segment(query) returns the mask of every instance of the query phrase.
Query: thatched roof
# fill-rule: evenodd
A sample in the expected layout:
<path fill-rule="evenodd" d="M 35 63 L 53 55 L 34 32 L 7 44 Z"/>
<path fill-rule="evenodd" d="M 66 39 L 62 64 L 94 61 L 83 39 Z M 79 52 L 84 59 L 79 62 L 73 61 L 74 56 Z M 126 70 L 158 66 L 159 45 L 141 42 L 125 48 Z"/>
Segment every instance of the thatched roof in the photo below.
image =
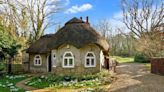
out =
<path fill-rule="evenodd" d="M 103 51 L 107 51 L 109 50 L 109 46 L 105 38 L 101 37 L 99 33 L 98 33 L 87 23 L 79 19 L 75 18 L 73 18 L 65 24 L 65 26 L 60 29 L 54 34 L 42 36 L 42 37 L 28 48 L 27 52 L 30 53 L 44 53 L 49 52 L 53 49 L 57 49 L 60 46 L 64 44 L 69 44 L 75 46 L 75 47 L 80 48 L 86 45 L 91 44 L 95 44 L 99 46 Z"/>

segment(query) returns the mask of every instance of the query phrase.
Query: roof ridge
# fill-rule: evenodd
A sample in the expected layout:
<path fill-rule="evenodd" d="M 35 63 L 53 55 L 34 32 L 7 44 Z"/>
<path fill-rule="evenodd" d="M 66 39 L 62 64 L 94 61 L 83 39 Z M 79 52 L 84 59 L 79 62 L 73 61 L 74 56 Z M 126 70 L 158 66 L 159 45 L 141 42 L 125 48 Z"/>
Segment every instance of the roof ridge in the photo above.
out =
<path fill-rule="evenodd" d="M 78 23 L 86 23 L 82 20 L 77 18 L 78 17 L 73 17 L 73 18 L 69 20 L 69 21 L 65 23 L 65 25 L 69 24 Z"/>
<path fill-rule="evenodd" d="M 42 36 L 41 37 L 41 38 L 46 37 L 51 37 L 55 34 L 53 33 L 49 33 L 51 34 L 46 34 Z"/>

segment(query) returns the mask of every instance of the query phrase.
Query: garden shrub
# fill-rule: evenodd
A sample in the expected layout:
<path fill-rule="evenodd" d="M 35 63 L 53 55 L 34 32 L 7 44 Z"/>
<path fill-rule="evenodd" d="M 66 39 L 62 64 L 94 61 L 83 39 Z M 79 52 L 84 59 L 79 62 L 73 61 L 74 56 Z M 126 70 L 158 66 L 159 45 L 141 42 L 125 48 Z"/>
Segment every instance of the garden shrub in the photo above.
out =
<path fill-rule="evenodd" d="M 98 75 L 82 75 L 84 76 L 79 76 L 77 77 L 78 81 L 88 80 L 92 80 L 93 79 L 98 78 Z"/>
<path fill-rule="evenodd" d="M 49 82 L 57 82 L 64 81 L 64 76 L 60 75 L 56 76 L 58 75 L 49 74 L 48 76 L 40 76 L 41 79 Z"/>
<path fill-rule="evenodd" d="M 0 72 L 4 70 L 4 65 L 2 64 L 0 64 Z"/>
<path fill-rule="evenodd" d="M 99 76 L 101 79 L 101 77 L 105 77 L 110 76 L 110 74 L 108 70 L 102 70 L 101 72 L 96 75 Z"/>
<path fill-rule="evenodd" d="M 145 55 L 141 54 L 136 54 L 134 58 L 134 62 L 145 63 L 149 63 L 150 61 Z"/>
<path fill-rule="evenodd" d="M 5 71 L 5 65 L 2 63 L 0 63 L 0 76 L 3 76 L 5 72 L 4 69 Z"/>

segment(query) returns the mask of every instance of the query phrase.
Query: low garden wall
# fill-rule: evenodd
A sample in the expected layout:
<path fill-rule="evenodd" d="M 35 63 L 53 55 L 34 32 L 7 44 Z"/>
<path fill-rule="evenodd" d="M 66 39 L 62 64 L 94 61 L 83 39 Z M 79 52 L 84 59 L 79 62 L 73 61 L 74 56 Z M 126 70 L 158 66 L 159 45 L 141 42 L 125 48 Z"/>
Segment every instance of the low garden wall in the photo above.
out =
<path fill-rule="evenodd" d="M 160 58 L 152 58 L 151 61 L 151 73 L 157 74 L 161 74 L 164 75 L 164 57 Z"/>
<path fill-rule="evenodd" d="M 24 73 L 24 71 L 23 64 L 12 64 L 12 68 L 11 66 L 12 70 L 11 68 L 12 73 L 16 74 L 19 73 Z M 8 66 L 9 65 L 5 64 L 5 70 L 3 71 L 7 72 L 8 70 Z"/>
<path fill-rule="evenodd" d="M 29 66 L 29 62 L 23 62 L 23 66 L 22 64 L 24 72 L 26 73 L 30 72 Z"/>

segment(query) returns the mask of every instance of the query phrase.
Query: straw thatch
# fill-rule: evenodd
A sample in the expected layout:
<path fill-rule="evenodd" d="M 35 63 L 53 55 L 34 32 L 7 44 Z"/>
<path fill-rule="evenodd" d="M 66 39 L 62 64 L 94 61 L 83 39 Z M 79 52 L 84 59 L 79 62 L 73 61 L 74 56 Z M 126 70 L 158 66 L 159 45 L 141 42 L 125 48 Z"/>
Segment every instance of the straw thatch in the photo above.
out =
<path fill-rule="evenodd" d="M 79 19 L 75 18 L 73 18 L 65 24 L 65 26 L 60 29 L 54 34 L 47 35 L 43 36 L 37 41 L 28 48 L 27 51 L 29 53 L 45 53 L 49 52 L 53 49 L 57 49 L 60 46 L 64 44 L 69 44 L 74 46 L 78 48 L 80 48 L 86 45 L 91 44 L 95 44 L 99 46 L 103 51 L 107 51 L 109 50 L 109 46 L 105 38 L 101 37 L 99 33 L 98 33 L 87 23 Z"/>

